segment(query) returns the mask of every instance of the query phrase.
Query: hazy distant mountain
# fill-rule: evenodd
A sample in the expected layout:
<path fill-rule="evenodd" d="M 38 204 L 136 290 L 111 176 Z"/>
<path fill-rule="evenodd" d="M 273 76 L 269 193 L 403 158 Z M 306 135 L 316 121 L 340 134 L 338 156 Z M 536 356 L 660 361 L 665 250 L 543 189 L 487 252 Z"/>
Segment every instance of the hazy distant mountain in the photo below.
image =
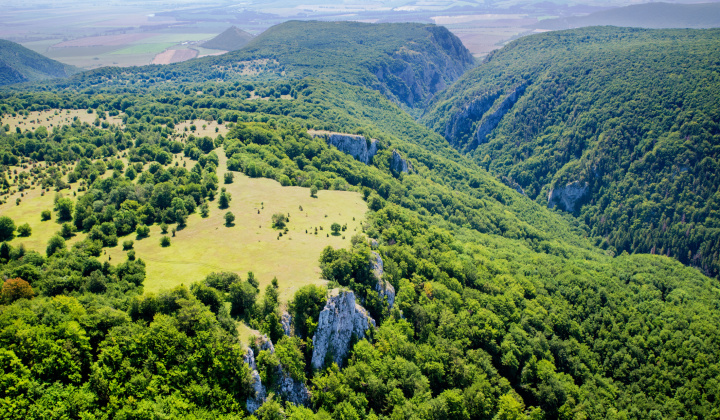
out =
<path fill-rule="evenodd" d="M 608 25 L 626 27 L 659 28 L 705 28 L 720 27 L 720 3 L 682 4 L 658 3 L 646 3 L 592 13 L 586 16 L 561 18 L 545 20 L 533 25 L 533 28 L 557 30 L 591 26 L 603 26 Z"/>
<path fill-rule="evenodd" d="M 217 36 L 201 45 L 201 46 L 205 48 L 232 51 L 243 48 L 254 36 L 253 35 L 234 26 L 233 26 L 228 29 Z"/>
<path fill-rule="evenodd" d="M 13 42 L 5 40 L 0 40 L 0 85 L 4 85 L 29 81 L 36 81 L 48 79 L 66 77 L 79 72 L 78 68 L 55 61 Z"/>

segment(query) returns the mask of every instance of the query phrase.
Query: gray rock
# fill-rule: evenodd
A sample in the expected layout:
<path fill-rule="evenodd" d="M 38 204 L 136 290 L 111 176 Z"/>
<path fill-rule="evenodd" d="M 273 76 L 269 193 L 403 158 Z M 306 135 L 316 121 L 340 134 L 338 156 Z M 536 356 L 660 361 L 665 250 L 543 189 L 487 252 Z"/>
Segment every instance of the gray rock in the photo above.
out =
<path fill-rule="evenodd" d="M 372 249 L 374 250 L 378 248 L 379 246 L 378 240 L 370 238 L 372 239 L 369 239 L 369 244 L 371 248 Z"/>
<path fill-rule="evenodd" d="M 252 370 L 251 374 L 252 388 L 252 395 L 246 400 L 246 408 L 250 413 L 254 413 L 264 402 L 267 396 L 266 390 L 262 383 L 258 372 L 253 350 L 249 348 L 244 356 L 244 360 Z"/>
<path fill-rule="evenodd" d="M 548 197 L 548 208 L 558 207 L 567 212 L 574 212 L 578 203 L 586 197 L 589 191 L 589 187 L 587 182 L 583 183 L 579 181 L 574 181 L 567 184 L 563 187 L 556 187 L 550 190 Z"/>
<path fill-rule="evenodd" d="M 375 290 L 377 291 L 381 302 L 386 296 L 389 310 L 393 307 L 395 298 L 395 289 L 390 283 L 383 279 L 384 270 L 382 257 L 378 252 L 372 251 L 370 254 L 370 268 L 376 280 Z"/>
<path fill-rule="evenodd" d="M 318 133 L 312 135 L 315 137 L 322 137 L 330 145 L 334 146 L 342 152 L 350 155 L 357 160 L 365 164 L 370 164 L 378 149 L 377 140 L 373 139 L 368 140 L 365 136 L 359 135 L 336 133 Z"/>
<path fill-rule="evenodd" d="M 356 303 L 355 294 L 351 291 L 340 291 L 334 290 L 331 294 L 338 293 L 329 298 L 319 317 L 317 330 L 313 338 L 313 352 L 311 364 L 314 369 L 321 368 L 328 354 L 332 355 L 333 360 L 339 367 L 348 353 L 350 345 L 354 337 L 361 339 L 365 337 L 365 331 L 371 326 L 375 327 L 375 322 L 363 307 Z"/>
<path fill-rule="evenodd" d="M 256 344 L 260 351 L 269 350 L 271 354 L 272 352 L 274 355 L 275 350 L 272 341 L 264 334 L 256 338 Z"/>
<path fill-rule="evenodd" d="M 292 378 L 289 374 L 284 371 L 281 364 L 278 368 L 278 374 L 279 380 L 277 389 L 278 393 L 284 400 L 289 401 L 297 405 L 301 405 L 306 406 L 310 401 L 311 395 L 305 384 Z"/>
<path fill-rule="evenodd" d="M 409 164 L 406 159 L 402 157 L 402 156 L 397 150 L 393 150 L 390 165 L 391 170 L 397 173 L 408 173 L 410 168 L 411 168 Z"/>
<path fill-rule="evenodd" d="M 484 116 L 479 125 L 475 135 L 475 140 L 473 148 L 480 144 L 487 142 L 487 137 L 498 125 L 502 119 L 522 95 L 527 87 L 527 83 L 522 83 L 505 97 L 495 111 L 488 115 Z"/>
<path fill-rule="evenodd" d="M 284 333 L 288 336 L 293 336 L 292 319 L 292 315 L 285 311 L 281 314 L 281 322 Z"/>

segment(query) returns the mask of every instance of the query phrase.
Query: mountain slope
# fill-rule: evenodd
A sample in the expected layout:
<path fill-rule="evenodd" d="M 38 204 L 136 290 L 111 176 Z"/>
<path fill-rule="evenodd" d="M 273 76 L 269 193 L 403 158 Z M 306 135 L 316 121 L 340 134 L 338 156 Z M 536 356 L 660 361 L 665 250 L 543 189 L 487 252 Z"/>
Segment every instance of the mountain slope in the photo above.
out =
<path fill-rule="evenodd" d="M 232 26 L 214 38 L 200 45 L 205 48 L 229 51 L 233 51 L 241 49 L 253 39 L 253 35 L 234 26 Z"/>
<path fill-rule="evenodd" d="M 25 82 L 67 77 L 80 71 L 80 69 L 61 63 L 43 56 L 16 43 L 5 40 L 0 40 L 0 85 L 4 85 Z"/>
<path fill-rule="evenodd" d="M 586 16 L 569 17 L 543 20 L 531 27 L 541 29 L 558 30 L 594 26 L 604 26 L 609 25 L 621 27 L 659 28 L 714 28 L 720 26 L 720 3 L 681 4 L 661 3 L 653 3 L 639 4 L 602 11 L 592 13 Z"/>
<path fill-rule="evenodd" d="M 714 277 L 719 272 L 720 202 L 715 194 L 719 186 L 717 152 L 720 143 L 720 130 L 717 124 L 720 107 L 720 30 L 643 30 L 608 28 L 587 28 L 527 37 L 508 45 L 442 95 L 423 121 L 511 185 L 519 185 L 532 199 L 573 212 L 591 227 L 591 234 L 603 238 L 603 245 L 630 252 L 662 253 L 699 267 Z"/>

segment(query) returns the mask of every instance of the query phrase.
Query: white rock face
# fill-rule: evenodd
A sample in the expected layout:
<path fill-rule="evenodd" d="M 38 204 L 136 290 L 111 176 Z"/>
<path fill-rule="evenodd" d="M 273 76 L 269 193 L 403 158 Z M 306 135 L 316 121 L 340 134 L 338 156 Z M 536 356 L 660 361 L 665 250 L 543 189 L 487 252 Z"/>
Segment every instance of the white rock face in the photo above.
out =
<path fill-rule="evenodd" d="M 281 324 L 285 335 L 289 336 L 293 336 L 292 319 L 292 315 L 285 311 L 281 314 Z"/>
<path fill-rule="evenodd" d="M 409 173 L 410 166 L 406 159 L 401 156 L 401 155 L 397 150 L 393 150 L 392 156 L 390 164 L 390 169 L 395 172 L 400 173 Z"/>
<path fill-rule="evenodd" d="M 589 187 L 587 182 L 583 183 L 579 181 L 574 181 L 563 187 L 551 189 L 548 195 L 548 208 L 553 208 L 558 205 L 563 210 L 567 212 L 575 212 L 577 203 L 587 195 L 589 191 Z"/>
<path fill-rule="evenodd" d="M 354 336 L 360 339 L 365 337 L 365 332 L 371 325 L 375 327 L 375 322 L 363 307 L 356 303 L 355 294 L 351 291 L 343 291 L 334 296 L 330 297 L 320 314 L 317 329 L 313 341 L 314 348 L 311 363 L 314 369 L 318 369 L 322 367 L 327 354 L 331 354 L 335 363 L 341 366 L 343 360 L 349 351 L 349 346 Z"/>
<path fill-rule="evenodd" d="M 252 370 L 251 374 L 253 391 L 253 395 L 246 400 L 246 408 L 250 413 L 254 413 L 264 402 L 267 396 L 265 388 L 262 383 L 258 372 L 253 350 L 248 348 L 244 358 L 244 360 Z"/>
<path fill-rule="evenodd" d="M 335 147 L 339 150 L 350 155 L 357 160 L 366 164 L 370 164 L 378 149 L 377 140 L 373 139 L 368 141 L 364 136 L 359 135 L 336 133 L 326 134 L 316 135 L 314 136 L 324 138 L 327 143 Z"/>
<path fill-rule="evenodd" d="M 282 365 L 278 365 L 276 374 L 279 379 L 278 381 L 277 392 L 280 397 L 297 405 L 306 405 L 310 402 L 311 395 L 305 384 L 292 378 L 289 374 L 285 372 Z M 252 370 L 251 374 L 253 390 L 252 396 L 247 399 L 246 404 L 246 408 L 250 413 L 254 413 L 265 401 L 267 397 L 267 391 L 265 387 L 262 383 L 258 372 L 253 350 L 249 347 L 244 357 L 244 360 Z M 271 353 L 275 352 L 272 342 L 264 335 L 259 337 L 258 344 L 261 351 L 267 350 Z"/>
<path fill-rule="evenodd" d="M 370 257 L 370 267 L 377 282 L 375 286 L 375 289 L 378 293 L 382 301 L 386 296 L 389 310 L 393 307 L 396 293 L 394 287 L 388 282 L 383 279 L 384 270 L 382 256 L 377 252 L 371 250 Z"/>

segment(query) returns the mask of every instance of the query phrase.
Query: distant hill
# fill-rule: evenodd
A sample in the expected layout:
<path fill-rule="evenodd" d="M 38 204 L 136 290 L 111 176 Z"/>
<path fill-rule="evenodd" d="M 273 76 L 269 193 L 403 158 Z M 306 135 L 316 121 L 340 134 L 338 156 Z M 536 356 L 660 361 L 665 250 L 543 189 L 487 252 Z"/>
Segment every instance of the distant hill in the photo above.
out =
<path fill-rule="evenodd" d="M 231 27 L 214 38 L 200 45 L 205 48 L 232 51 L 239 50 L 249 43 L 254 37 L 253 35 L 234 26 Z"/>
<path fill-rule="evenodd" d="M 591 26 L 610 26 L 651 28 L 657 29 L 666 28 L 709 28 L 720 27 L 720 3 L 682 4 L 658 3 L 646 3 L 597 12 L 584 16 L 544 20 L 531 27 L 538 29 L 560 30 Z"/>
<path fill-rule="evenodd" d="M 4 85 L 24 82 L 66 77 L 81 71 L 80 69 L 48 58 L 21 45 L 7 40 L 0 40 L 0 85 Z"/>
<path fill-rule="evenodd" d="M 239 60 L 268 58 L 277 60 L 286 75 L 296 77 L 320 77 L 369 87 L 380 91 L 392 100 L 413 108 L 421 108 L 432 95 L 442 90 L 475 64 L 474 59 L 459 39 L 444 27 L 424 24 L 408 23 L 374 24 L 351 22 L 289 21 L 271 28 L 254 39 L 241 51 L 212 58 L 214 66 L 221 63 L 228 65 Z M 192 65 L 203 65 L 198 61 Z"/>

